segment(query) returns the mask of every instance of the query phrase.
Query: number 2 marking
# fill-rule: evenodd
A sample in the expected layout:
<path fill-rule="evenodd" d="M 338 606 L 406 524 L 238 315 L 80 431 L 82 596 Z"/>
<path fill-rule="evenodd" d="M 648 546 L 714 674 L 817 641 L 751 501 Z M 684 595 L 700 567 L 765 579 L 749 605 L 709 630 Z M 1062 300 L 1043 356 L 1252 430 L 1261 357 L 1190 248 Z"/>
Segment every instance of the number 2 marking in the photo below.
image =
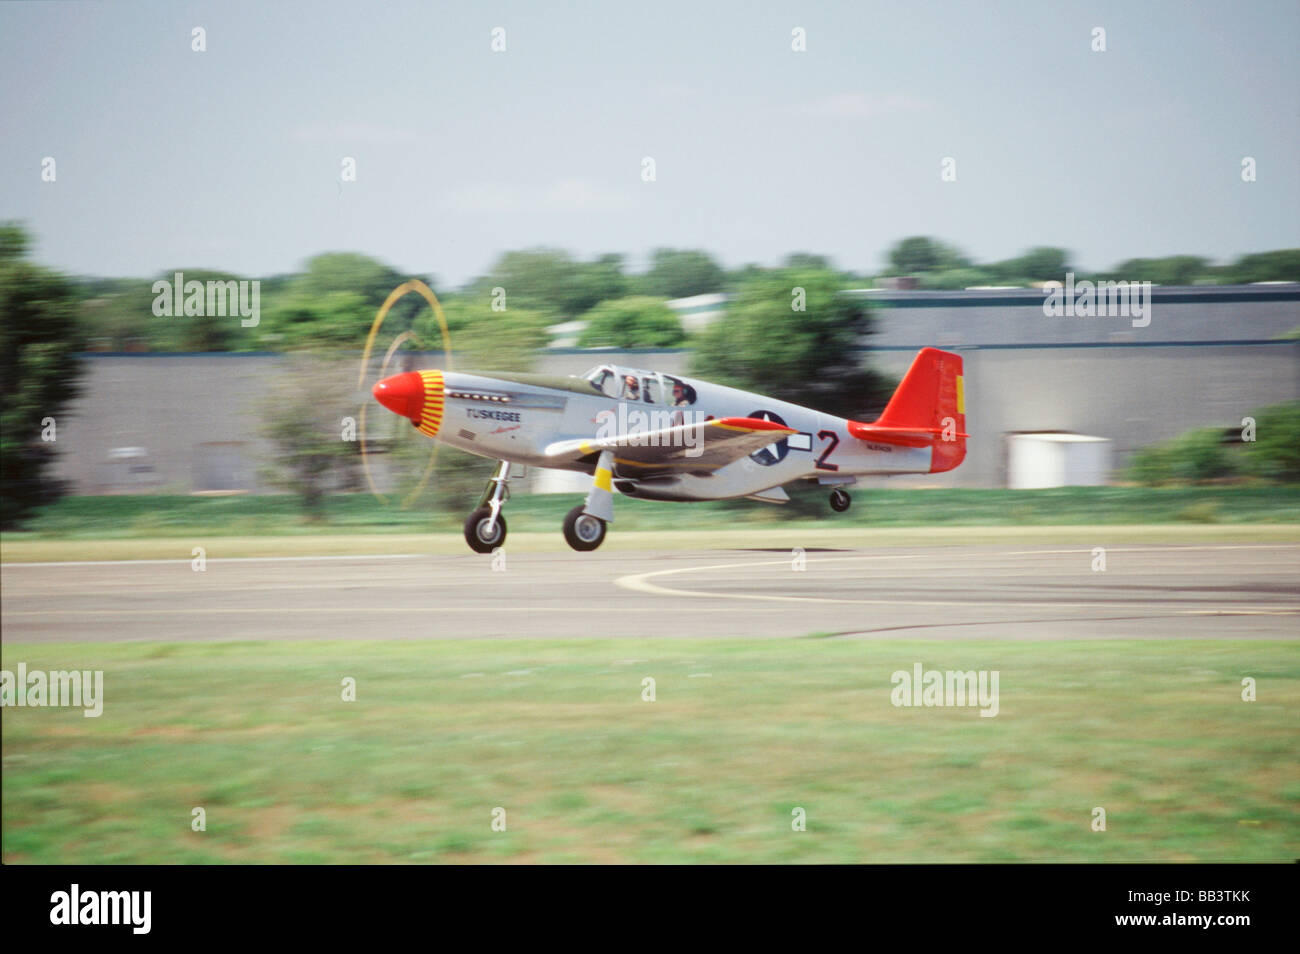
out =
<path fill-rule="evenodd" d="M 818 434 L 818 439 L 829 441 L 829 444 L 817 459 L 815 463 L 815 468 L 831 471 L 838 471 L 838 465 L 830 463 L 827 460 L 830 455 L 836 448 L 839 442 L 839 438 L 835 432 L 831 430 L 821 430 Z"/>

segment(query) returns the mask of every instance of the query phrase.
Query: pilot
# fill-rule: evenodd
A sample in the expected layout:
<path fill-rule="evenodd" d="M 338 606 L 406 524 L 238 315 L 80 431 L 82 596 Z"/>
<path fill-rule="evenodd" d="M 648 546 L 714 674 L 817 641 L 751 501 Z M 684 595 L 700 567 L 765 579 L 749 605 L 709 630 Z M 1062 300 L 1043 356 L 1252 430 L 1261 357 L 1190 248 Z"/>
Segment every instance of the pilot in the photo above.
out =
<path fill-rule="evenodd" d="M 639 386 L 636 377 L 630 374 L 625 376 L 624 400 L 639 400 Z"/>
<path fill-rule="evenodd" d="M 690 406 L 692 402 L 689 390 L 681 381 L 673 380 L 672 387 L 672 406 L 678 408 Z M 685 423 L 685 413 L 679 410 L 672 413 L 671 424 L 677 426 Z"/>

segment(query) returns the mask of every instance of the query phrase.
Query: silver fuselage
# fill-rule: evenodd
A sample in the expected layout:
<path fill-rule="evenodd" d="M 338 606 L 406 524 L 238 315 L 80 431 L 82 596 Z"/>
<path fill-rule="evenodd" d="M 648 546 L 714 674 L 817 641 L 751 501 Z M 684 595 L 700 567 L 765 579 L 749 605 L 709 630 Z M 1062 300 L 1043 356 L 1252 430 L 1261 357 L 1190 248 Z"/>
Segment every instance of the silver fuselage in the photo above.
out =
<path fill-rule="evenodd" d="M 583 378 L 504 373 L 445 371 L 446 392 L 438 440 L 468 453 L 530 466 L 593 472 L 592 460 L 559 462 L 545 452 L 548 447 L 567 440 L 585 440 L 614 423 L 651 430 L 669 423 L 714 418 L 759 418 L 782 423 L 799 433 L 713 471 L 651 473 L 614 466 L 614 487 L 626 495 L 654 499 L 687 501 L 745 497 L 801 479 L 814 478 L 826 483 L 851 483 L 856 476 L 930 472 L 933 450 L 865 441 L 849 435 L 846 419 L 745 391 L 674 374 L 670 380 L 686 383 L 693 392 L 694 402 L 681 408 L 654 398 L 670 394 L 663 375 L 658 387 L 645 387 L 636 400 L 600 393 Z M 654 372 L 635 371 L 649 381 Z"/>

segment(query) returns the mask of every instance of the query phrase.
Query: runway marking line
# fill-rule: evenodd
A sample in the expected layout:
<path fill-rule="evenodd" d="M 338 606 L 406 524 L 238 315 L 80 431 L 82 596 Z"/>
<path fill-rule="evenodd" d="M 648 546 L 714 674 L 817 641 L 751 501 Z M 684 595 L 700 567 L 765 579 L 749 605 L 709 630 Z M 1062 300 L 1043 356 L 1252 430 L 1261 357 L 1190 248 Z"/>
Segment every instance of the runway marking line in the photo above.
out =
<path fill-rule="evenodd" d="M 666 587 L 649 581 L 653 578 L 689 573 L 704 573 L 717 570 L 744 569 L 766 566 L 789 566 L 791 559 L 680 567 L 618 577 L 613 583 L 625 589 L 657 595 L 754 601 L 863 605 L 954 607 L 1024 607 L 1025 600 L 981 601 L 893 599 L 862 599 L 734 593 Z M 1155 603 L 1114 600 L 1099 600 L 1087 602 L 1050 601 L 1032 604 L 1045 609 L 1088 609 L 1112 606 L 1129 608 L 1148 607 L 1168 610 L 1174 601 Z M 1181 615 L 1193 615 L 1237 613 L 1290 615 L 1300 611 L 1272 606 L 1228 605 L 1222 608 L 1179 611 Z M 1295 547 L 1284 545 L 1236 545 L 1110 549 L 1109 553 L 1236 549 L 1274 549 Z M 854 556 L 820 558 L 806 561 L 805 565 L 864 560 L 920 558 L 931 554 L 859 554 Z M 1049 553 L 1092 553 L 1089 548 L 1053 551 L 1035 550 L 1009 552 L 1001 555 L 1039 555 Z"/>
<path fill-rule="evenodd" d="M 359 554 L 355 555 L 283 556 L 251 557 L 225 557 L 205 558 L 206 563 L 293 562 L 344 560 L 389 560 L 423 558 L 426 554 Z M 142 565 L 188 564 L 193 562 L 194 557 L 188 558 L 94 561 L 68 561 L 0 563 L 0 568 L 65 567 L 123 566 Z"/>
<path fill-rule="evenodd" d="M 313 561 L 418 559 L 449 554 L 344 554 L 332 555 L 237 557 L 206 557 L 206 563 L 307 562 Z M 78 567 L 189 564 L 194 558 L 182 558 L 164 559 L 13 562 L 0 562 L 0 568 Z M 1297 544 L 1278 543 L 1272 544 L 1171 545 L 1150 547 L 1114 547 L 1107 549 L 1109 553 L 1281 549 L 1297 549 Z M 992 551 L 988 556 L 1009 556 L 1090 553 L 1092 548 L 1080 547 L 1071 549 L 1007 551 Z M 915 557 L 932 554 L 859 554 L 854 556 L 827 559 L 857 559 Z M 639 551 L 618 551 L 622 553 L 635 553 Z M 971 544 L 976 548 L 989 545 Z"/>
<path fill-rule="evenodd" d="M 382 613 L 418 613 L 430 616 L 457 612 L 468 613 L 484 613 L 482 606 L 361 607 L 294 607 L 239 607 L 185 608 L 150 610 L 130 610 L 110 609 L 96 610 L 62 609 L 4 611 L 3 617 L 77 616 L 81 617 L 126 616 L 226 615 L 231 614 L 271 614 L 278 613 L 301 614 L 319 613 L 336 614 L 358 613 L 367 615 Z M 493 606 L 493 612 L 567 612 L 577 614 L 589 614 L 590 606 L 501 606 Z M 733 612 L 725 607 L 692 607 L 690 611 Z"/>

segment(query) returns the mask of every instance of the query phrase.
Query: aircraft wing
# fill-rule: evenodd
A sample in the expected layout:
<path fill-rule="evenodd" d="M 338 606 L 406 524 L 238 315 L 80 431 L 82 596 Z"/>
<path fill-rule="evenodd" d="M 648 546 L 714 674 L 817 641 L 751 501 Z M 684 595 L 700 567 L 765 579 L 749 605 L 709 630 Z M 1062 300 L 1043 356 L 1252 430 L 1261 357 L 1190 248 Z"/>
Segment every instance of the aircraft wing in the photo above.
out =
<path fill-rule="evenodd" d="M 560 441 L 547 446 L 544 453 L 557 462 L 572 462 L 607 449 L 614 451 L 616 463 L 624 470 L 635 472 L 712 472 L 796 432 L 790 428 L 762 419 L 728 417 L 681 425 L 650 431 L 628 433 L 599 438 Z"/>

